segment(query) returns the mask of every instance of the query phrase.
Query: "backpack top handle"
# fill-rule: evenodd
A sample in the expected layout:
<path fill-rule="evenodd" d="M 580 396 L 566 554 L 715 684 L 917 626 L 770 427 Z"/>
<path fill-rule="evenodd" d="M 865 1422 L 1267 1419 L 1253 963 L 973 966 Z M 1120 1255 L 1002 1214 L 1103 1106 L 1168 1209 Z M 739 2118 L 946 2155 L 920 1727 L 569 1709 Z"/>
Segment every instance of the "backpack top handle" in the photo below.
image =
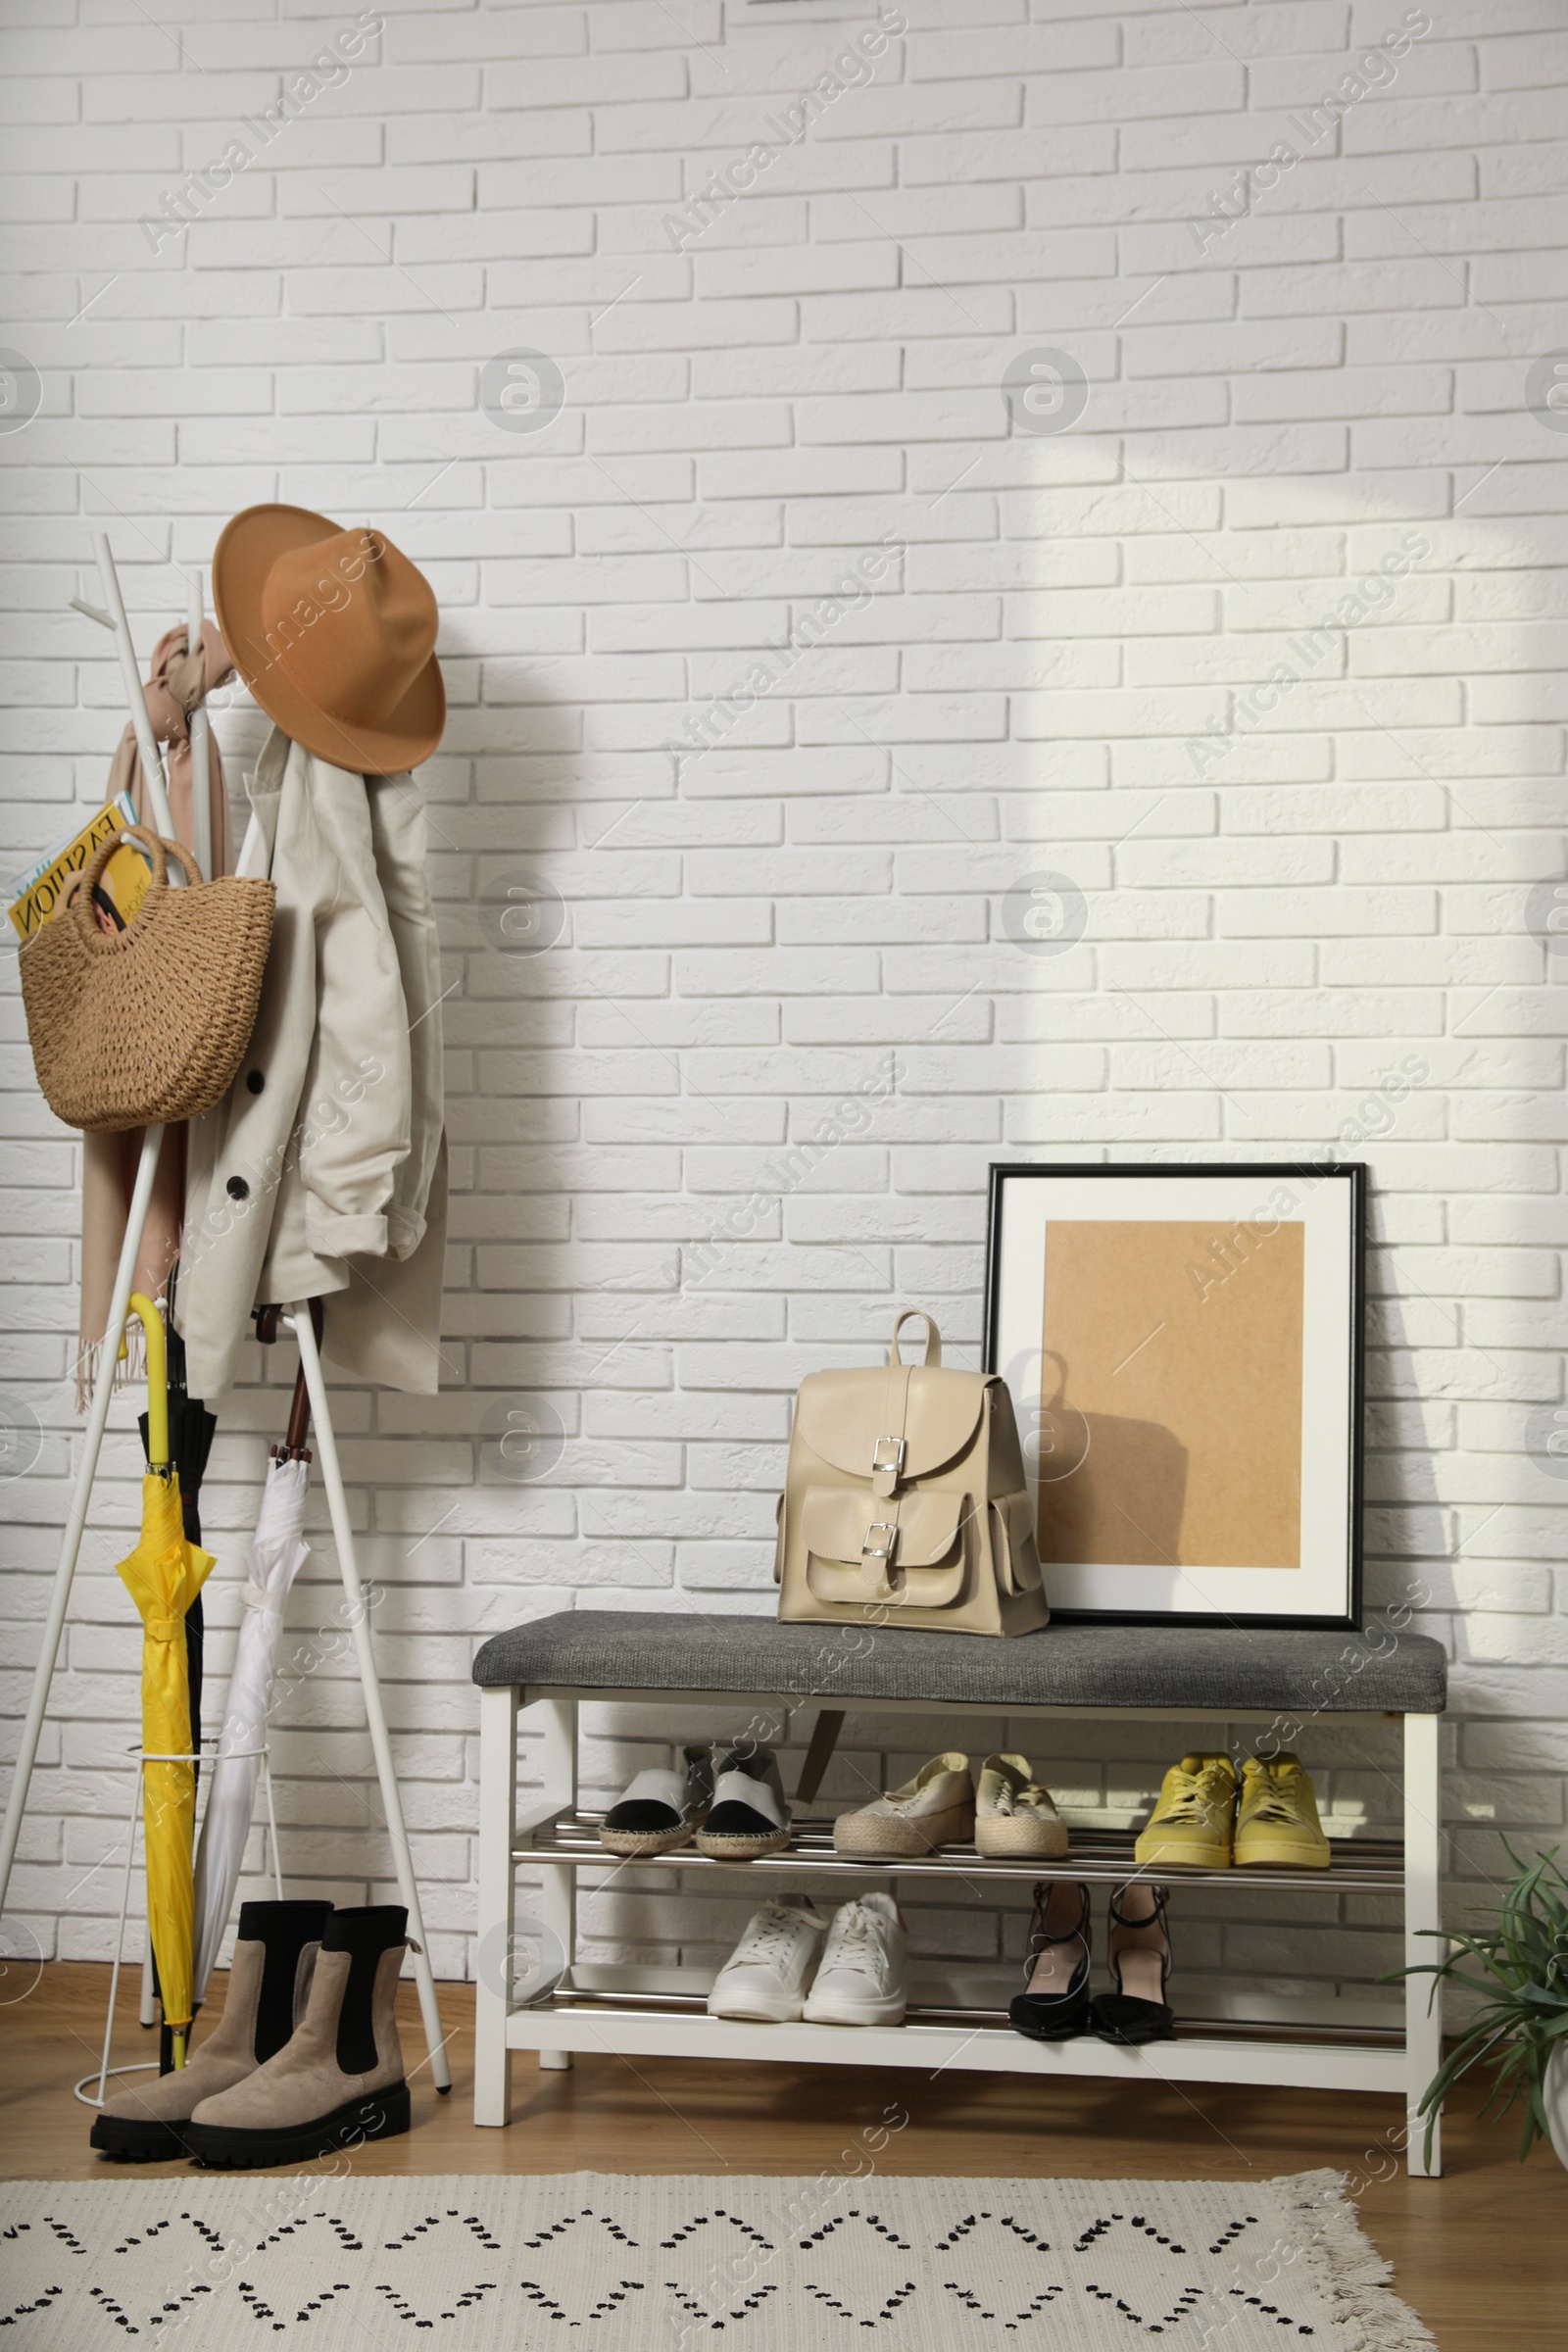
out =
<path fill-rule="evenodd" d="M 925 1327 L 925 1350 L 924 1363 L 926 1368 L 940 1368 L 942 1361 L 942 1344 L 939 1329 L 930 1315 L 921 1310 L 910 1307 L 901 1312 L 895 1323 L 890 1351 L 890 1365 L 897 1366 L 903 1363 L 900 1348 L 900 1335 L 905 1324 L 912 1319 L 920 1321 Z"/>

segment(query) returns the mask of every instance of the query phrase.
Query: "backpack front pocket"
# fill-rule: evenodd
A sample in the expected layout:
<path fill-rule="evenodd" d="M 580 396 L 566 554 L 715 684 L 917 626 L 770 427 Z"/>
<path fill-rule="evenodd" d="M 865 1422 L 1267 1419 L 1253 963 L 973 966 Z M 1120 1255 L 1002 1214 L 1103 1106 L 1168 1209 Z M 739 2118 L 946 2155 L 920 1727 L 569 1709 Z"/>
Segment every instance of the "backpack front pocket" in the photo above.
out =
<path fill-rule="evenodd" d="M 807 1553 L 807 1584 L 818 1601 L 853 1605 L 873 1602 L 927 1608 L 949 1607 L 963 1596 L 974 1552 L 974 1507 L 970 1494 L 954 1491 L 906 1493 L 885 1502 L 856 1490 L 815 1487 L 807 1490 L 802 1508 L 802 1535 Z"/>

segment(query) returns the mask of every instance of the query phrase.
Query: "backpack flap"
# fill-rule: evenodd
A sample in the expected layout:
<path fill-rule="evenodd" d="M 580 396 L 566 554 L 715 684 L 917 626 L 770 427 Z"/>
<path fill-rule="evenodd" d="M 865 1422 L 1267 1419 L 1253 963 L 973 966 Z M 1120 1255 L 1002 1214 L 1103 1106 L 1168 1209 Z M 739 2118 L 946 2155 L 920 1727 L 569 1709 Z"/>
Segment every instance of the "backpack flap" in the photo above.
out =
<path fill-rule="evenodd" d="M 897 1486 L 933 1475 L 968 1450 L 979 1428 L 988 1383 L 984 1376 L 953 1370 L 893 1366 L 885 1370 L 840 1370 L 809 1375 L 800 1384 L 796 1429 L 813 1454 L 845 1474 L 870 1482 L 886 1500 Z"/>
<path fill-rule="evenodd" d="M 954 1490 L 903 1494 L 890 1503 L 853 1489 L 810 1487 L 802 1504 L 802 1539 L 807 1551 L 807 1585 L 817 1599 L 841 1604 L 873 1601 L 945 1608 L 963 1592 L 972 1547 L 973 1504 L 969 1494 Z"/>

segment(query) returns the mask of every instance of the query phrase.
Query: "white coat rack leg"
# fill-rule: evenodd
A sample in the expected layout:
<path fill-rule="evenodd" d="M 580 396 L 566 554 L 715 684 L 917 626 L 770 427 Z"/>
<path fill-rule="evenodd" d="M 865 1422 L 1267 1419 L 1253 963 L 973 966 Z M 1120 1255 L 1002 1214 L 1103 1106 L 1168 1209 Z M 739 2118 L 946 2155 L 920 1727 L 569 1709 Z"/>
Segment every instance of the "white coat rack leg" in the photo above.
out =
<path fill-rule="evenodd" d="M 192 851 L 204 879 L 213 880 L 213 850 L 210 788 L 210 717 L 203 698 L 191 711 L 189 725 L 192 760 Z M 204 608 L 202 573 L 194 568 L 189 576 L 188 612 L 188 645 L 193 653 L 199 653 L 202 642 Z"/>
<path fill-rule="evenodd" d="M 63 1534 L 48 1616 L 45 1624 L 0 1841 L 0 1906 L 3 1910 L 62 1636 L 111 1399 L 136 1263 L 165 1130 L 160 1126 L 146 1130 L 122 1250 L 73 1496 Z"/>
<path fill-rule="evenodd" d="M 282 1320 L 295 1333 L 310 1399 L 315 1447 L 318 1455 L 353 1637 L 400 1897 L 408 1912 L 416 1978 L 433 2082 L 439 2092 L 449 2092 L 452 2080 L 397 1779 L 381 1698 L 367 1606 L 359 1574 L 352 1525 L 336 1449 L 325 1382 L 307 1301 L 300 1301 Z"/>

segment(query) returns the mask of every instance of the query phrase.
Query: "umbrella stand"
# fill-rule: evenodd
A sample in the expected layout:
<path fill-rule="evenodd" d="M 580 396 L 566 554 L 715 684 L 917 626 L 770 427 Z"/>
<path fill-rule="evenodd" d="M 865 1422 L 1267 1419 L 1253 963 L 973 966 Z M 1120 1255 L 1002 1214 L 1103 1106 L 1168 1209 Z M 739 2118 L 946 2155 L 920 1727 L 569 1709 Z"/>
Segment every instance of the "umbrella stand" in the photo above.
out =
<path fill-rule="evenodd" d="M 100 2068 L 74 2084 L 74 2096 L 84 2104 L 101 2109 L 107 2094 L 107 2079 L 135 2073 L 163 2071 L 161 2059 L 113 2067 L 109 2065 L 133 1871 L 135 1828 L 142 1804 L 144 1771 L 148 1762 L 190 1762 L 193 1766 L 201 1760 L 195 1754 L 151 1756 L 138 1748 L 131 1751 L 137 1760 L 126 1829 L 126 1849 L 119 1921 L 108 1999 Z M 260 1759 L 273 1860 L 274 1886 L 277 1900 L 284 1899 L 278 1853 L 270 1758 L 266 1746 L 234 1752 L 237 1757 Z"/>

